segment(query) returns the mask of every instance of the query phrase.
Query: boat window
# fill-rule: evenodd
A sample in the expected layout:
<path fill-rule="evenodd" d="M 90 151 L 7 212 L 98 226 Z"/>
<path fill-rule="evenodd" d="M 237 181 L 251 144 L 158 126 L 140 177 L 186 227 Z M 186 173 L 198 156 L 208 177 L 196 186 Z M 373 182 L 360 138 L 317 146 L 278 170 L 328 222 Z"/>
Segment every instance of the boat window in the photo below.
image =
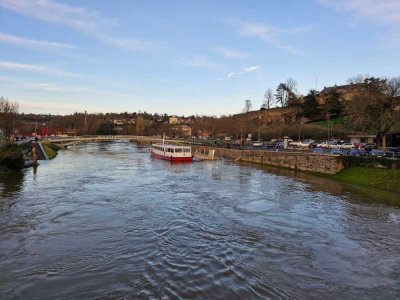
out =
<path fill-rule="evenodd" d="M 182 150 L 184 149 L 181 148 L 175 148 L 175 153 L 179 153 L 184 152 Z"/>
<path fill-rule="evenodd" d="M 186 148 L 185 147 L 184 152 L 188 153 L 192 151 L 191 150 L 190 148 Z"/>

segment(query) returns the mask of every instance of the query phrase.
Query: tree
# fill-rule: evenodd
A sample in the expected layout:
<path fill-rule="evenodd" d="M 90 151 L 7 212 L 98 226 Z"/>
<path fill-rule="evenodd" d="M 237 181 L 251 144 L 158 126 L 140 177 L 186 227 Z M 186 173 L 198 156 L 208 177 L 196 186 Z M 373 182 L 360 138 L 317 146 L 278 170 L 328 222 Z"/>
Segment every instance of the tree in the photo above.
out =
<path fill-rule="evenodd" d="M 396 98 L 400 97 L 400 76 L 396 77 L 386 80 L 386 83 L 384 92 L 388 97 L 392 97 Z"/>
<path fill-rule="evenodd" d="M 318 107 L 318 103 L 316 98 L 317 92 L 314 90 L 310 90 L 308 94 L 304 97 L 303 110 L 304 108 L 303 115 L 306 117 L 311 118 L 317 115 L 319 111 Z"/>
<path fill-rule="evenodd" d="M 350 84 L 354 83 L 357 84 L 362 83 L 367 79 L 371 77 L 370 75 L 366 74 L 362 75 L 364 74 L 358 74 L 358 75 L 351 77 L 346 81 Z"/>
<path fill-rule="evenodd" d="M 9 137 L 12 133 L 15 133 L 16 123 L 17 122 L 18 112 L 19 106 L 17 102 L 11 102 L 10 100 L 3 97 L 0 97 L 0 128 L 5 136 L 5 137 Z"/>
<path fill-rule="evenodd" d="M 283 107 L 287 106 L 288 102 L 288 90 L 285 84 L 284 83 L 280 83 L 277 88 L 276 91 L 275 98 L 276 96 L 277 102 L 281 105 L 279 106 Z"/>
<path fill-rule="evenodd" d="M 375 130 L 377 134 L 382 136 L 382 146 L 386 148 L 386 135 L 390 130 L 395 122 L 398 113 L 396 110 L 400 104 L 400 78 L 383 79 L 371 77 L 365 79 L 360 93 L 346 106 L 347 122 L 355 129 L 364 131 L 367 130 Z"/>
<path fill-rule="evenodd" d="M 342 110 L 342 106 L 340 102 L 340 94 L 334 89 L 333 91 L 329 92 L 329 94 L 327 96 L 325 106 L 325 111 L 326 115 L 328 115 L 339 116 Z"/>
<path fill-rule="evenodd" d="M 252 107 L 252 103 L 250 99 L 246 99 L 245 102 L 244 112 L 246 113 L 250 111 Z"/>
<path fill-rule="evenodd" d="M 275 98 L 273 92 L 271 88 L 268 88 L 265 93 L 264 95 L 264 99 L 265 98 L 261 107 L 263 109 L 270 109 L 273 104 L 274 104 L 275 100 Z"/>
<path fill-rule="evenodd" d="M 297 82 L 292 78 L 288 78 L 286 82 L 285 81 L 285 86 L 287 90 L 288 95 L 287 104 L 288 106 L 291 105 L 297 104 L 297 100 L 298 100 L 296 93 L 297 95 Z"/>

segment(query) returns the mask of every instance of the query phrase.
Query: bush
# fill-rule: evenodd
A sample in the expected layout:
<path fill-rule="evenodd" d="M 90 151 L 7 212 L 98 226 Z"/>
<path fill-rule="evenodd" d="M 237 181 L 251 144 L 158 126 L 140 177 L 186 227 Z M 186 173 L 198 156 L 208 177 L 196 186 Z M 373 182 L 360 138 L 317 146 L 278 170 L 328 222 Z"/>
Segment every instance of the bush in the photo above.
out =
<path fill-rule="evenodd" d="M 11 170 L 21 170 L 24 166 L 23 149 L 22 151 L 21 147 L 15 144 L 7 144 L 1 148 L 0 151 L 0 166 L 4 167 Z"/>

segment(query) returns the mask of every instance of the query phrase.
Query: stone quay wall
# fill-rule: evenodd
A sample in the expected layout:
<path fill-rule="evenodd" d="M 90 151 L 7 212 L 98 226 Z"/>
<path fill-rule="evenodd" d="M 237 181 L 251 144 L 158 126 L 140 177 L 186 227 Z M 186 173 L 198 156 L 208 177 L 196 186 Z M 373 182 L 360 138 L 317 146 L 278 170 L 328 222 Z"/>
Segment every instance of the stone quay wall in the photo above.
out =
<path fill-rule="evenodd" d="M 216 148 L 200 146 L 192 146 L 193 151 L 203 149 L 215 149 L 215 155 L 218 157 L 223 157 L 242 161 L 268 165 L 290 169 L 294 170 L 312 172 L 333 175 L 345 168 L 345 164 L 343 162 L 342 157 L 333 155 L 319 154 L 292 152 L 281 152 L 257 150 L 241 150 L 220 148 Z"/>

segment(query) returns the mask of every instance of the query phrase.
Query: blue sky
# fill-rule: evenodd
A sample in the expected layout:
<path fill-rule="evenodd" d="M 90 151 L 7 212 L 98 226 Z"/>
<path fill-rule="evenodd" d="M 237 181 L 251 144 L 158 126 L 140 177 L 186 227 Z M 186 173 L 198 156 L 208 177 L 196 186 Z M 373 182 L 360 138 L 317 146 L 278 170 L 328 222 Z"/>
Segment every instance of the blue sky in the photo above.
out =
<path fill-rule="evenodd" d="M 275 90 L 278 84 L 291 77 L 298 81 L 298 92 L 304 94 L 310 89 L 345 83 L 347 79 L 358 74 L 370 74 L 376 76 L 400 76 L 400 0 L 258 0 L 248 1 L 182 0 L 178 1 L 132 0 L 89 0 L 85 1 L 37 0 L 0 0 L 0 95 L 20 103 L 20 111 L 27 112 L 69 114 L 75 112 L 127 112 L 142 111 L 183 115 L 226 115 L 242 112 L 245 99 L 251 99 L 255 110 L 260 108 L 266 88 Z"/>

